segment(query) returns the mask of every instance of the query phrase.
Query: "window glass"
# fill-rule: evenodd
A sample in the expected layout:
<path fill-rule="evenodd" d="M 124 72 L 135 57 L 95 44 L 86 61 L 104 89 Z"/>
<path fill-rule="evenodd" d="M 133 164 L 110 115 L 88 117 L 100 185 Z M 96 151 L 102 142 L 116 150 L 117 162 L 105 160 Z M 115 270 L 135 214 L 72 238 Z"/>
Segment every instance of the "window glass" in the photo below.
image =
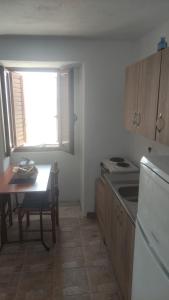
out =
<path fill-rule="evenodd" d="M 26 72 L 22 73 L 23 79 L 23 88 L 25 105 L 26 137 L 26 141 L 25 145 L 30 146 L 45 144 L 58 144 L 58 136 L 57 113 L 57 73 L 46 73 Z"/>

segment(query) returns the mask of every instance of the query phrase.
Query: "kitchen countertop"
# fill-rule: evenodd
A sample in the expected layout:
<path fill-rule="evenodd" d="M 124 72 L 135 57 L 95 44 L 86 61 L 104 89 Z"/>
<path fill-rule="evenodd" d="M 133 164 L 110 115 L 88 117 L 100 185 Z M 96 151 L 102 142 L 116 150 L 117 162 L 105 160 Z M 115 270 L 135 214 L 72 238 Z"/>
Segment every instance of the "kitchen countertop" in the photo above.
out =
<path fill-rule="evenodd" d="M 134 185 L 138 185 L 139 183 L 139 173 L 136 173 L 129 176 L 127 176 L 127 173 L 124 177 L 123 174 L 118 180 L 114 179 L 112 175 L 108 173 L 107 172 L 104 176 L 105 180 L 108 182 L 112 189 L 112 190 L 121 203 L 124 208 L 129 216 L 132 222 L 135 224 L 136 220 L 138 204 L 138 202 L 132 202 L 127 200 L 120 195 L 118 191 L 119 187 L 126 186 Z"/>

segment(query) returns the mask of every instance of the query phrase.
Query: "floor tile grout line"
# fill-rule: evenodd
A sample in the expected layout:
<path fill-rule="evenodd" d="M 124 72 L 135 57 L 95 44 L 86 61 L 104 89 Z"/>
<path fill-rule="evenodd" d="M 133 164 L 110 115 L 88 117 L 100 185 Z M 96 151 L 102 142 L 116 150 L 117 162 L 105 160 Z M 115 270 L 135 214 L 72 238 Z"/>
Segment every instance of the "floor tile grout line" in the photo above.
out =
<path fill-rule="evenodd" d="M 26 246 L 24 246 L 24 256 L 22 268 L 20 271 L 18 282 L 17 284 L 15 296 L 13 300 L 15 300 L 17 297 L 19 287 L 21 282 L 22 276 L 23 272 L 22 274 L 23 270 L 25 261 L 26 253 Z"/>
<path fill-rule="evenodd" d="M 67 268 L 67 270 L 71 271 L 72 270 L 79 270 L 79 269 L 84 271 L 86 275 L 87 285 L 87 289 L 88 291 L 80 293 L 79 295 L 86 295 L 92 300 L 94 296 L 93 295 L 98 293 L 103 294 L 104 294 L 104 292 L 98 291 L 93 290 L 92 285 L 92 278 L 90 272 L 89 272 L 91 268 L 99 267 L 101 266 L 98 266 L 90 265 L 90 260 L 88 265 L 87 260 L 87 252 L 85 252 L 85 248 L 90 246 L 94 247 L 98 247 L 98 243 L 90 244 L 90 240 L 89 241 L 85 238 L 88 238 L 88 234 L 87 237 L 85 234 L 83 237 L 83 231 L 87 229 L 88 231 L 90 228 L 90 226 L 86 228 L 85 225 L 86 223 L 82 221 L 81 223 L 82 218 L 83 220 L 82 216 L 76 217 L 78 216 L 74 217 L 67 216 L 66 218 L 64 217 L 59 218 L 62 219 L 71 218 L 76 219 L 79 226 L 80 240 L 80 245 L 76 246 L 75 248 L 79 247 L 81 249 L 84 262 L 84 265 L 71 268 Z M 31 271 L 29 272 L 25 271 L 24 268 L 26 261 L 28 253 L 29 247 L 26 245 L 23 251 L 24 251 L 24 256 L 23 263 L 22 267 L 19 272 L 19 276 L 16 289 L 15 296 L 12 300 L 17 300 L 18 298 L 18 294 L 21 282 L 22 277 L 21 276 L 26 273 L 31 273 Z M 52 274 L 52 278 L 54 279 L 54 261 L 56 253 L 53 250 L 52 254 L 53 260 L 52 270 L 51 268 Z M 53 291 L 54 289 L 54 280 L 52 282 L 52 299 L 50 298 L 51 300 L 55 300 Z M 67 249 L 71 248 L 71 249 L 75 247 L 64 247 Z M 99 246 L 101 250 L 102 245 L 101 242 Z M 99 238 L 100 242 L 102 241 Z M 89 239 L 91 239 L 90 235 Z M 58 245 L 54 246 L 57 247 L 57 246 Z M 38 256 L 38 251 L 37 254 Z M 64 272 L 65 268 L 63 271 Z"/>
<path fill-rule="evenodd" d="M 86 265 L 86 255 L 84 250 L 84 246 L 82 242 L 82 249 L 84 258 L 86 273 L 88 282 L 89 290 L 90 295 L 92 291 L 92 288 L 89 275 L 88 268 Z M 81 240 L 83 240 L 82 237 L 81 226 L 80 228 L 80 234 Z"/>

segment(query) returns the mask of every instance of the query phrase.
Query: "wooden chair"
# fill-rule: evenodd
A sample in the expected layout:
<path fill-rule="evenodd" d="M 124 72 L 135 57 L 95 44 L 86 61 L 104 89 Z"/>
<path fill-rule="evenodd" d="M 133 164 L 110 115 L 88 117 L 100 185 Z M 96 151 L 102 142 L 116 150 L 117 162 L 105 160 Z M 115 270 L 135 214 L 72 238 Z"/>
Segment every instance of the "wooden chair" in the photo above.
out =
<path fill-rule="evenodd" d="M 3 246 L 4 240 L 5 238 L 7 241 L 7 233 L 6 231 L 4 235 L 4 231 L 1 229 L 4 227 L 4 223 L 6 227 L 8 226 L 12 226 L 13 222 L 12 212 L 13 214 L 12 208 L 11 199 L 10 195 L 3 195 L 3 201 L 1 198 L 0 203 L 0 252 Z"/>
<path fill-rule="evenodd" d="M 59 226 L 59 200 L 58 202 L 59 198 L 59 192 L 58 177 L 59 171 L 57 162 L 54 162 L 53 169 L 51 173 L 52 173 L 51 181 L 51 185 L 52 189 L 51 188 L 53 200 L 54 204 L 55 202 L 56 218 L 56 225 Z"/>
<path fill-rule="evenodd" d="M 1 214 L 5 214 L 4 215 L 3 217 L 5 218 L 5 221 L 8 217 L 8 219 L 9 226 L 12 226 L 13 222 L 12 210 L 12 206 L 11 199 L 10 195 L 6 195 L 6 198 L 4 200 L 4 204 L 3 202 L 4 207 L 2 208 L 1 206 L 0 209 Z"/>
<path fill-rule="evenodd" d="M 8 216 L 9 226 L 12 226 L 13 222 L 12 211 L 12 206 L 11 199 L 9 196 L 9 199 L 7 201 L 6 216 L 7 218 Z"/>
<path fill-rule="evenodd" d="M 58 174 L 59 172 L 57 162 L 55 162 L 51 171 L 50 178 L 50 186 L 46 192 L 39 193 L 33 192 L 35 193 L 26 194 L 24 198 L 23 202 L 19 208 L 18 209 L 18 214 L 19 234 L 19 238 L 20 242 L 23 242 L 23 230 L 22 221 L 25 214 L 26 216 L 26 222 L 27 228 L 29 227 L 30 223 L 30 215 L 39 214 L 40 218 L 40 239 L 42 243 L 47 250 L 49 250 L 49 247 L 45 244 L 43 236 L 44 235 L 43 216 L 44 215 L 46 214 L 51 216 L 51 224 L 52 230 L 50 230 L 52 233 L 52 237 L 53 243 L 56 243 L 56 225 L 59 225 L 59 218 L 58 199 L 59 195 L 58 180 Z"/>

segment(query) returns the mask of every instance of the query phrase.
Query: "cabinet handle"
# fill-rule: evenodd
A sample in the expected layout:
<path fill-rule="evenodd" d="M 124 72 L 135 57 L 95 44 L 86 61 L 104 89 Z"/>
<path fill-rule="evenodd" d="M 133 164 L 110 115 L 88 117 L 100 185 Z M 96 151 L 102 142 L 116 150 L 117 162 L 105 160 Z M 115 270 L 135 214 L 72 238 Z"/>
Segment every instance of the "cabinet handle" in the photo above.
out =
<path fill-rule="evenodd" d="M 106 183 L 102 176 L 100 178 L 101 182 L 105 185 Z"/>
<path fill-rule="evenodd" d="M 139 126 L 141 122 L 141 113 L 139 112 L 140 113 L 135 112 L 133 116 L 133 122 L 132 122 L 134 126 L 139 127 Z"/>
<path fill-rule="evenodd" d="M 157 130 L 159 133 L 164 129 L 165 125 L 165 120 L 163 118 L 162 114 L 160 113 L 158 118 L 157 119 L 156 126 Z"/>
<path fill-rule="evenodd" d="M 137 127 L 139 127 L 141 122 L 141 113 L 139 113 L 141 112 L 137 113 L 137 120 L 136 121 Z"/>
<path fill-rule="evenodd" d="M 132 124 L 135 125 L 136 125 L 136 121 L 137 113 L 135 112 L 134 111 Z"/>

